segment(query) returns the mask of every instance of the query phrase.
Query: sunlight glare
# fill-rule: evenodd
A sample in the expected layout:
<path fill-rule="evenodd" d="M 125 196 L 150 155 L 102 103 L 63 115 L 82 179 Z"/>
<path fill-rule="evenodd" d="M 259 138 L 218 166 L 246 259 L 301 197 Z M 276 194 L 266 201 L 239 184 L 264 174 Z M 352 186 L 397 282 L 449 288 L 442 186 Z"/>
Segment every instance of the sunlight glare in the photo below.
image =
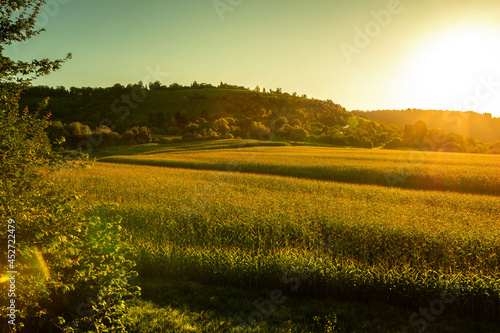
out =
<path fill-rule="evenodd" d="M 402 97 L 408 104 L 428 109 L 458 109 L 457 105 L 462 105 L 467 96 L 474 95 L 481 81 L 492 77 L 495 82 L 500 82 L 500 32 L 490 28 L 482 27 L 470 27 L 448 32 L 432 40 L 425 45 L 405 64 L 403 92 Z M 500 95 L 500 88 L 498 92 L 490 94 L 489 101 L 481 101 L 483 105 L 477 105 L 476 112 L 492 112 L 487 110 L 493 108 L 492 101 L 496 96 Z"/>

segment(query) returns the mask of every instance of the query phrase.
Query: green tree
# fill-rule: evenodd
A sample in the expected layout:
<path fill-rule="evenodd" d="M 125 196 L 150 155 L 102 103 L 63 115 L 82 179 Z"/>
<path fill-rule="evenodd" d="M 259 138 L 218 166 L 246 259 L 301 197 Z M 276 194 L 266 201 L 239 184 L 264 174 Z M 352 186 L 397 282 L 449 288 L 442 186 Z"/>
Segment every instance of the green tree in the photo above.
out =
<path fill-rule="evenodd" d="M 290 140 L 295 141 L 305 141 L 308 135 L 308 132 L 304 129 L 300 127 L 293 127 L 290 133 Z"/>
<path fill-rule="evenodd" d="M 403 136 L 403 140 L 402 140 L 405 145 L 412 146 L 415 140 L 416 136 L 415 130 L 412 125 L 408 124 L 406 124 L 404 128 Z"/>
<path fill-rule="evenodd" d="M 152 137 L 149 129 L 145 126 L 142 126 L 138 128 L 138 133 L 136 137 L 136 141 L 140 144 L 152 143 Z"/>
<path fill-rule="evenodd" d="M 269 138 L 271 133 L 270 129 L 266 126 L 260 122 L 252 122 L 249 129 L 249 133 L 252 138 L 260 140 L 264 140 Z"/>
<path fill-rule="evenodd" d="M 288 122 L 287 118 L 283 117 L 279 117 L 272 122 L 271 126 L 271 130 L 276 133 L 282 132 L 284 128 L 288 123 Z"/>
<path fill-rule="evenodd" d="M 402 145 L 402 141 L 398 138 L 393 138 L 382 147 L 385 149 L 396 149 L 401 147 Z"/>
<path fill-rule="evenodd" d="M 181 127 L 182 127 L 186 126 L 189 122 L 189 118 L 187 112 L 184 110 L 180 111 L 182 112 L 176 112 L 174 115 L 175 120 L 177 124 Z"/>
<path fill-rule="evenodd" d="M 413 125 L 413 129 L 415 134 L 415 139 L 417 142 L 418 143 L 422 143 L 426 134 L 427 134 L 428 130 L 427 126 L 425 122 L 421 120 L 419 120 Z"/>
<path fill-rule="evenodd" d="M 218 133 L 222 134 L 223 136 L 229 133 L 231 129 L 230 130 L 229 124 L 227 120 L 223 118 L 217 118 L 213 123 L 213 130 Z"/>
<path fill-rule="evenodd" d="M 15 326 L 2 326 L 2 331 L 27 332 L 93 331 L 106 332 L 123 331 L 124 298 L 137 294 L 137 289 L 128 287 L 128 279 L 133 276 L 132 263 L 124 258 L 118 234 L 119 219 L 104 221 L 97 216 L 89 218 L 86 211 L 75 204 L 76 196 L 72 197 L 57 176 L 62 168 L 69 165 L 60 155 L 53 152 L 45 131 L 49 124 L 48 118 L 39 118 L 35 110 L 19 112 L 19 99 L 21 91 L 28 86 L 33 78 L 47 74 L 59 68 L 66 59 L 52 61 L 45 59 L 28 62 L 12 60 L 4 55 L 5 46 L 24 41 L 39 34 L 42 30 L 35 29 L 36 19 L 44 0 L 2 0 L 0 12 L 0 220 L 12 226 L 17 240 L 15 269 L 20 273 L 16 277 L 16 291 L 15 304 L 17 304 Z M 0 312 L 7 314 L 6 304 L 13 298 L 8 299 L 7 284 L 1 283 L 0 288 Z M 46 101 L 40 105 L 39 111 L 46 105 Z M 1 261 L 2 267 L 7 263 Z"/>
<path fill-rule="evenodd" d="M 67 55 L 66 59 L 61 59 L 52 61 L 48 59 L 34 60 L 28 62 L 19 60 L 15 61 L 3 54 L 5 47 L 13 43 L 25 41 L 41 33 L 45 29 L 35 29 L 36 18 L 40 11 L 41 6 L 45 3 L 45 0 L 2 0 L 2 5 L 0 8 L 0 14 L 1 18 L 0 25 L 0 78 L 3 84 L 10 82 L 26 84 L 30 83 L 33 78 L 39 76 L 46 75 L 55 70 L 59 69 L 62 63 L 71 58 L 71 54 Z"/>
<path fill-rule="evenodd" d="M 54 146 L 60 146 L 60 144 L 66 140 L 69 135 L 69 134 L 64 125 L 59 121 L 54 121 L 56 122 L 52 122 L 46 129 L 46 132 L 51 144 Z"/>

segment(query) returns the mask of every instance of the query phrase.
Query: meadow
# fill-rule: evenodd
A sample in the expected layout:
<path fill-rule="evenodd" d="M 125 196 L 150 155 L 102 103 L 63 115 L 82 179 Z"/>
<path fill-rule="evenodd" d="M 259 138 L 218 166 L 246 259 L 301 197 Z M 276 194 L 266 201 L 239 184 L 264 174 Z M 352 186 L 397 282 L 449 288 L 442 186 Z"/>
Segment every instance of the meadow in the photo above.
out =
<path fill-rule="evenodd" d="M 154 147 L 155 153 L 145 151 L 137 155 L 105 157 L 89 169 L 59 174 L 70 188 L 85 193 L 87 203 L 94 205 L 94 213 L 106 220 L 119 216 L 141 278 L 192 281 L 205 284 L 243 288 L 277 288 L 287 294 L 309 298 L 333 297 L 338 301 L 370 303 L 379 302 L 411 311 L 453 291 L 453 301 L 446 305 L 447 314 L 492 321 L 500 320 L 500 199 L 493 184 L 498 184 L 499 159 L 494 156 L 475 156 L 473 160 L 465 154 L 423 153 L 416 163 L 414 152 L 312 147 L 266 147 L 196 150 L 184 150 L 178 145 L 169 152 L 157 152 L 167 147 Z M 374 185 L 386 179 L 387 170 L 397 172 L 400 164 L 410 160 L 413 170 L 401 184 L 414 189 Z M 419 190 L 428 178 L 439 180 L 432 187 L 446 186 L 449 191 Z"/>
<path fill-rule="evenodd" d="M 417 151 L 400 151 L 376 149 L 368 150 L 353 148 L 316 147 L 306 146 L 288 146 L 277 147 L 261 146 L 224 149 L 222 145 L 216 150 L 202 150 L 180 149 L 163 152 L 159 149 L 155 149 L 155 154 L 147 153 L 131 156 L 110 156 L 99 160 L 105 162 L 149 165 L 171 167 L 259 173 L 351 183 L 370 184 L 415 189 L 437 190 L 496 195 L 500 195 L 500 157 L 496 155 L 486 155 L 455 153 L 440 153 Z M 233 140 L 226 143 L 234 146 Z"/>

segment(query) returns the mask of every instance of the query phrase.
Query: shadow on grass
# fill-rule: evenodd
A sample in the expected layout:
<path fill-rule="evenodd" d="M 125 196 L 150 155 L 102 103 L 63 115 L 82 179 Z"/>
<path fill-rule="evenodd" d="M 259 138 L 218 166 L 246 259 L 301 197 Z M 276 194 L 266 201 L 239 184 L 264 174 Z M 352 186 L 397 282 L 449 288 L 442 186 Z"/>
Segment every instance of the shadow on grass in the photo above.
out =
<path fill-rule="evenodd" d="M 130 332 L 244 332 L 242 324 L 256 324 L 252 332 L 417 332 L 418 326 L 411 326 L 409 320 L 410 312 L 378 303 L 367 304 L 351 302 L 340 302 L 333 299 L 308 299 L 287 295 L 283 303 L 270 307 L 271 290 L 247 290 L 222 286 L 211 286 L 185 281 L 139 279 L 138 283 L 142 289 L 142 299 L 131 302 L 130 310 L 135 313 L 129 320 Z M 500 332 L 500 325 L 492 323 L 478 323 L 465 319 L 447 316 L 442 314 L 427 326 L 426 332 Z"/>
<path fill-rule="evenodd" d="M 228 140 L 217 140 L 197 141 L 179 142 L 162 144 L 160 143 L 154 143 L 138 145 L 124 146 L 114 146 L 97 149 L 90 154 L 90 158 L 100 158 L 118 155 L 122 156 L 123 155 L 142 155 L 162 153 L 186 151 L 199 150 L 224 149 L 240 148 L 272 146 L 290 146 L 288 142 L 270 141 L 248 140 L 226 139 Z"/>

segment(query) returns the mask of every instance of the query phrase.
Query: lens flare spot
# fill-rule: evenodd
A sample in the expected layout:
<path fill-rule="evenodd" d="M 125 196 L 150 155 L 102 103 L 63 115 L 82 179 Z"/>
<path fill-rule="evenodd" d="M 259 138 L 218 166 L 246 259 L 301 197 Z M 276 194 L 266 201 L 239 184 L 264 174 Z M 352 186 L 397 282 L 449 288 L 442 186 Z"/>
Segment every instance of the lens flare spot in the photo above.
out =
<path fill-rule="evenodd" d="M 50 272 L 41 252 L 36 246 L 32 250 L 37 270 L 41 275 L 45 281 L 49 280 L 50 278 Z"/>

